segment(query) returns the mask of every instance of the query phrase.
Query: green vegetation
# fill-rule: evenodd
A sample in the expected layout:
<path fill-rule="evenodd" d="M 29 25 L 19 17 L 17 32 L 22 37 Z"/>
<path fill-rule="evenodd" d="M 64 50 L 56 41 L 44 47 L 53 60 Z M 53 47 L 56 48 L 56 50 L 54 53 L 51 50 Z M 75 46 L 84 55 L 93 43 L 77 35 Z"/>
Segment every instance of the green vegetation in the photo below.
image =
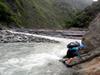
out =
<path fill-rule="evenodd" d="M 73 8 L 69 5 L 65 3 L 64 2 L 64 7 L 63 4 L 59 4 L 59 3 L 57 4 L 55 0 L 42 0 L 44 1 L 38 0 L 13 0 L 15 1 L 11 0 L 10 2 L 7 2 L 3 0 L 1 0 L 0 2 L 0 6 L 1 20 L 0 20 L 1 22 L 5 22 L 8 24 L 6 25 L 11 25 L 12 21 L 13 22 L 18 26 L 33 28 L 53 28 L 55 29 L 60 28 L 60 29 L 64 27 L 65 27 L 65 26 L 64 20 L 66 19 L 68 19 L 72 16 L 71 12 L 72 13 L 74 9 L 71 9 Z M 62 7 L 63 5 L 64 9 Z"/>
<path fill-rule="evenodd" d="M 65 21 L 66 25 L 66 27 L 88 27 L 89 24 L 95 17 L 100 11 L 100 1 L 94 3 L 93 4 L 82 11 L 77 13 L 76 14 L 73 18 L 70 19 Z"/>
<path fill-rule="evenodd" d="M 8 23 L 12 21 L 11 18 L 11 13 L 8 11 L 10 11 L 7 5 L 6 6 L 2 0 L 0 3 L 0 20 L 1 22 L 5 22 L 6 21 Z"/>
<path fill-rule="evenodd" d="M 77 11 L 81 9 L 82 8 L 79 8 L 77 4 L 77 7 L 75 3 L 75 5 L 73 5 L 72 1 L 65 2 L 60 0 L 0 0 L 0 23 L 7 23 L 5 24 L 9 27 L 12 27 L 12 25 L 19 27 L 34 28 L 42 28 L 59 29 L 67 28 L 73 25 L 72 24 L 72 23 L 76 22 L 81 18 L 77 19 L 77 17 L 73 19 L 76 15 L 75 14 Z M 81 17 L 81 16 L 82 15 L 78 16 Z"/>
<path fill-rule="evenodd" d="M 65 21 L 66 25 L 66 27 L 87 27 L 92 19 L 93 19 L 93 16 L 88 15 L 86 12 L 82 11 L 82 12 L 77 13 L 72 19 Z"/>

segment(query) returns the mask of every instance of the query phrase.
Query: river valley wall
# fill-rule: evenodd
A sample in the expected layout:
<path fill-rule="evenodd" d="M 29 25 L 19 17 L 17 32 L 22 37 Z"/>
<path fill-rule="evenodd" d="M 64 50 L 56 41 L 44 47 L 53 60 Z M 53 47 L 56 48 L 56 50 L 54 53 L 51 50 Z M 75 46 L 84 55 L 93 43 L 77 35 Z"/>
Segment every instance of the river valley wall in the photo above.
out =
<path fill-rule="evenodd" d="M 86 62 L 82 64 L 81 65 L 83 69 L 79 70 L 85 74 L 83 75 L 100 75 L 100 12 L 95 19 L 90 23 L 89 30 L 84 36 L 84 41 L 86 44 L 87 45 L 87 49 L 83 51 L 85 52 L 85 53 L 89 55 L 93 55 L 88 62 Z M 90 54 L 87 53 L 91 52 L 90 53 Z"/>

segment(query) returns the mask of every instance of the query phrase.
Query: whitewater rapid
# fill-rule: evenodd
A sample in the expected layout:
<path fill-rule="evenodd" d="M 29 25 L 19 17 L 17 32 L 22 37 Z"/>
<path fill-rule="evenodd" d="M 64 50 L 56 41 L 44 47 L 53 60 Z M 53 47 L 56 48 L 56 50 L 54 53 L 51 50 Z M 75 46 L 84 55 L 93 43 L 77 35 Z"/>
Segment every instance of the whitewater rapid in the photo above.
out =
<path fill-rule="evenodd" d="M 35 43 L 37 42 L 29 43 L 9 43 L 3 44 L 5 43 L 0 43 L 0 75 L 62 75 L 60 74 L 64 68 L 61 67 L 63 66 L 58 60 L 60 59 L 65 55 L 67 50 L 66 45 L 70 42 L 74 41 L 78 41 L 81 42 L 81 40 L 71 39 L 60 38 L 48 36 L 39 35 L 35 34 L 24 33 L 20 32 L 11 32 L 13 33 L 29 35 L 37 37 L 44 38 L 57 41 L 60 41 L 60 43 Z M 58 68 L 57 66 L 58 65 L 62 68 Z M 70 73 L 72 72 L 66 72 L 70 74 L 67 75 L 71 75 Z M 56 73 L 54 70 L 56 70 L 57 69 Z M 52 65 L 54 66 L 51 66 Z"/>

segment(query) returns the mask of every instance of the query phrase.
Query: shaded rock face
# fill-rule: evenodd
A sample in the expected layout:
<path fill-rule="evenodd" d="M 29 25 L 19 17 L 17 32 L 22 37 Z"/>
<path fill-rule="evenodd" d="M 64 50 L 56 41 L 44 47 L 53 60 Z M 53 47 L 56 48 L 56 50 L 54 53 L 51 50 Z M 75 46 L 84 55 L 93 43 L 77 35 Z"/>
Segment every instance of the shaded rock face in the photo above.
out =
<path fill-rule="evenodd" d="M 92 50 L 99 47 L 100 45 L 100 12 L 95 19 L 91 22 L 89 28 L 89 32 L 84 36 L 85 40 L 84 40 L 87 45 L 87 47 L 90 51 L 92 48 Z"/>
<path fill-rule="evenodd" d="M 91 56 L 89 59 L 91 60 L 89 60 L 85 63 L 82 64 L 82 69 L 79 71 L 84 73 L 84 75 L 100 75 L 100 12 L 95 19 L 91 22 L 89 27 L 89 31 L 84 37 L 84 42 L 85 42 L 87 46 L 87 50 L 86 48 L 85 52 L 89 52 L 85 54 L 89 55 L 88 56 L 92 55 Z M 87 54 L 89 53 L 90 51 L 90 54 Z"/>

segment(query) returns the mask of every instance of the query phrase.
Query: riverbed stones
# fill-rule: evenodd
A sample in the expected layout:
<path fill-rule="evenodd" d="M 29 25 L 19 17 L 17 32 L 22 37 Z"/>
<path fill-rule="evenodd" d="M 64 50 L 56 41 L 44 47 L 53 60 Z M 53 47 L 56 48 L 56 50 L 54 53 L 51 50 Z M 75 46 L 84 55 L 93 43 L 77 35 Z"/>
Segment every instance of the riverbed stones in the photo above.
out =
<path fill-rule="evenodd" d="M 0 43 L 8 43 L 12 42 L 10 43 L 17 42 L 52 42 L 55 43 L 53 42 L 57 43 L 58 42 L 53 40 L 42 38 L 41 38 L 29 35 L 22 34 L 12 33 L 6 30 L 1 30 L 0 33 Z"/>

